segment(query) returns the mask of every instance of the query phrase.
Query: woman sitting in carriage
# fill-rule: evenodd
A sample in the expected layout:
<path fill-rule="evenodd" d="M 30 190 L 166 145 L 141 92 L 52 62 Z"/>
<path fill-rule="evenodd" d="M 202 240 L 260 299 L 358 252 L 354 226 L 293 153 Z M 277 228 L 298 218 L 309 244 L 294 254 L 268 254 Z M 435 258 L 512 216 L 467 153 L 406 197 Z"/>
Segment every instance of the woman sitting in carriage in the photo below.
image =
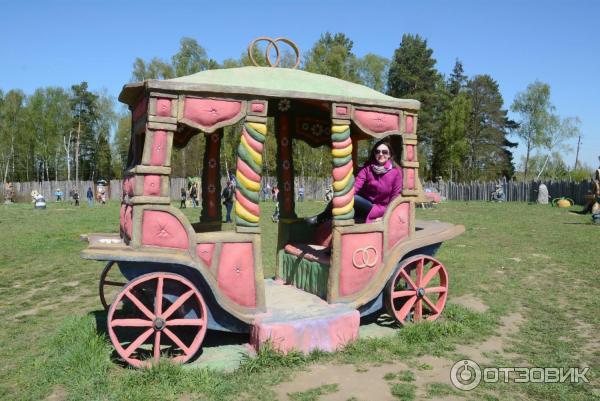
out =
<path fill-rule="evenodd" d="M 370 223 L 381 219 L 391 201 L 401 194 L 402 186 L 402 170 L 395 165 L 393 149 L 388 140 L 384 139 L 377 142 L 370 151 L 370 156 L 356 176 L 354 187 L 355 191 L 354 200 L 355 222 L 360 223 Z M 320 214 L 307 219 L 307 222 L 314 224 L 321 224 L 331 219 L 332 215 L 333 204 L 330 202 L 325 210 Z"/>

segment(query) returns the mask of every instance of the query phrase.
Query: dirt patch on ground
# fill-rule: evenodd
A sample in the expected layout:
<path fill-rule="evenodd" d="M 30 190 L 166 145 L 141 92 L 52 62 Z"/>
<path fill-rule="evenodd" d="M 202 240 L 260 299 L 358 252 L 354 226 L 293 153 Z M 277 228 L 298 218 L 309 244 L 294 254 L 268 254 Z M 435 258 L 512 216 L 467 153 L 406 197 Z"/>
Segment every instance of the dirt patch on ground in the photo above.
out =
<path fill-rule="evenodd" d="M 600 339 L 597 334 L 597 331 L 593 325 L 587 322 L 582 321 L 578 319 L 574 320 L 577 328 L 576 332 L 579 333 L 584 341 L 584 343 L 581 349 L 581 352 L 584 358 L 587 356 L 597 354 L 595 353 L 600 353 Z"/>
<path fill-rule="evenodd" d="M 502 355 L 506 358 L 512 359 L 518 357 L 518 355 L 506 352 L 504 349 L 508 344 L 509 335 L 513 334 L 518 332 L 520 326 L 524 320 L 523 316 L 518 313 L 514 313 L 501 318 L 501 324 L 496 333 L 482 343 L 456 346 L 456 354 L 465 356 L 470 359 L 480 364 L 489 364 L 493 355 Z"/>
<path fill-rule="evenodd" d="M 456 358 L 446 358 L 427 355 L 401 362 L 397 361 L 387 365 L 359 367 L 352 365 L 335 365 L 331 364 L 312 366 L 309 371 L 301 372 L 290 382 L 282 383 L 274 388 L 278 400 L 283 401 L 290 400 L 289 394 L 303 392 L 326 385 L 337 385 L 338 391 L 320 396 L 318 401 L 345 401 L 353 397 L 358 400 L 369 401 L 378 401 L 397 400 L 391 393 L 390 389 L 394 382 L 384 378 L 408 370 L 413 371 L 415 380 L 411 383 L 416 386 L 415 400 L 427 398 L 427 386 L 433 384 L 444 384 L 451 387 L 450 372 Z M 482 342 L 466 345 L 460 345 L 456 347 L 455 353 L 466 357 L 482 365 L 492 362 L 490 357 L 497 355 L 507 359 L 511 359 L 519 356 L 504 351 L 510 335 L 518 332 L 520 324 L 525 320 L 521 314 L 514 313 L 501 318 L 501 325 L 493 336 Z M 487 309 L 486 305 L 472 295 L 464 295 L 457 303 L 473 309 Z M 464 399 L 458 394 L 451 394 L 441 397 L 432 397 L 427 399 L 451 401 Z"/>
<path fill-rule="evenodd" d="M 451 298 L 450 302 L 464 307 L 480 313 L 486 312 L 488 310 L 488 306 L 482 301 L 471 294 L 466 294 L 459 297 Z"/>
<path fill-rule="evenodd" d="M 406 365 L 397 362 L 390 365 L 359 368 L 353 365 L 319 365 L 311 367 L 310 371 L 299 373 L 292 382 L 283 383 L 274 389 L 278 400 L 285 401 L 290 400 L 289 394 L 307 391 L 325 385 L 338 384 L 338 391 L 320 396 L 318 401 L 345 401 L 352 397 L 361 400 L 393 401 L 397 399 L 390 393 L 390 383 L 383 378 L 389 373 L 396 373 L 401 370 L 407 369 Z"/>
<path fill-rule="evenodd" d="M 63 387 L 59 386 L 55 386 L 53 389 L 52 393 L 46 398 L 46 401 L 64 401 L 68 399 L 68 394 L 66 390 Z"/>
<path fill-rule="evenodd" d="M 453 365 L 454 361 L 444 358 L 427 355 L 414 360 L 418 369 L 415 373 L 415 384 L 417 385 L 416 398 L 418 400 L 425 398 L 427 396 L 426 389 L 429 384 L 440 383 L 452 386 L 450 379 L 450 372 Z M 459 398 L 448 396 L 442 400 L 454 400 Z M 437 400 L 441 398 L 433 398 Z"/>
<path fill-rule="evenodd" d="M 542 254 L 533 253 L 532 255 L 531 253 L 531 256 L 537 258 L 541 258 L 547 260 L 551 259 L 552 258 L 546 255 Z"/>

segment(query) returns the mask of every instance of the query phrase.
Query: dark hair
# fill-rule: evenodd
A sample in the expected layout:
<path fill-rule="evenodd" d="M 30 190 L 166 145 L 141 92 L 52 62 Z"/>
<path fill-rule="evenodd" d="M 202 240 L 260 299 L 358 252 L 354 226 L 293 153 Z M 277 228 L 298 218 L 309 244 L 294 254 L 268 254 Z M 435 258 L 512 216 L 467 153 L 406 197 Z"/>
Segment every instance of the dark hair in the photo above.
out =
<path fill-rule="evenodd" d="M 372 163 L 376 163 L 375 151 L 381 144 L 386 145 L 389 150 L 390 155 L 390 159 L 393 163 L 394 161 L 394 157 L 395 155 L 392 147 L 388 139 L 384 137 L 384 139 L 379 140 L 371 149 L 368 162 Z"/>

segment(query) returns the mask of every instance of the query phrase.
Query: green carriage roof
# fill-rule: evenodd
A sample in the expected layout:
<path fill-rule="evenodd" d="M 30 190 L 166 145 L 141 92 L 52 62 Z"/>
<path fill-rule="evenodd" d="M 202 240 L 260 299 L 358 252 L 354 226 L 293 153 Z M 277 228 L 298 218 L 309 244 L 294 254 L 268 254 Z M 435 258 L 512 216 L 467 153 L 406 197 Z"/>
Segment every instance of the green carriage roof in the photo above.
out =
<path fill-rule="evenodd" d="M 212 94 L 258 96 L 284 98 L 318 100 L 376 106 L 418 110 L 421 104 L 415 100 L 398 99 L 381 93 L 368 87 L 332 77 L 299 70 L 284 68 L 258 67 L 248 66 L 248 67 L 208 70 L 177 78 L 165 80 L 149 80 L 139 83 L 125 85 L 119 97 L 121 102 L 133 105 L 139 98 L 145 89 L 150 90 L 165 90 L 171 92 L 199 92 Z"/>

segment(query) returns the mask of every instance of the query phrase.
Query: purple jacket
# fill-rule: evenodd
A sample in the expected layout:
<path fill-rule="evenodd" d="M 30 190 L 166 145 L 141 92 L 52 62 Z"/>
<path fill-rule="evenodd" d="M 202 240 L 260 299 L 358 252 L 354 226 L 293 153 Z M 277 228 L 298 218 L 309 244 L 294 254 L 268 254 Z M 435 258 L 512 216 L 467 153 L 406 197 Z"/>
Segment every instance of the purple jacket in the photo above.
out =
<path fill-rule="evenodd" d="M 355 194 L 359 195 L 371 202 L 373 206 L 365 222 L 369 223 L 378 218 L 383 216 L 387 207 L 392 201 L 396 197 L 401 194 L 402 186 L 402 170 L 397 167 L 393 167 L 388 171 L 381 175 L 375 174 L 372 168 L 372 163 L 367 162 L 360 170 L 357 175 L 355 181 Z"/>

